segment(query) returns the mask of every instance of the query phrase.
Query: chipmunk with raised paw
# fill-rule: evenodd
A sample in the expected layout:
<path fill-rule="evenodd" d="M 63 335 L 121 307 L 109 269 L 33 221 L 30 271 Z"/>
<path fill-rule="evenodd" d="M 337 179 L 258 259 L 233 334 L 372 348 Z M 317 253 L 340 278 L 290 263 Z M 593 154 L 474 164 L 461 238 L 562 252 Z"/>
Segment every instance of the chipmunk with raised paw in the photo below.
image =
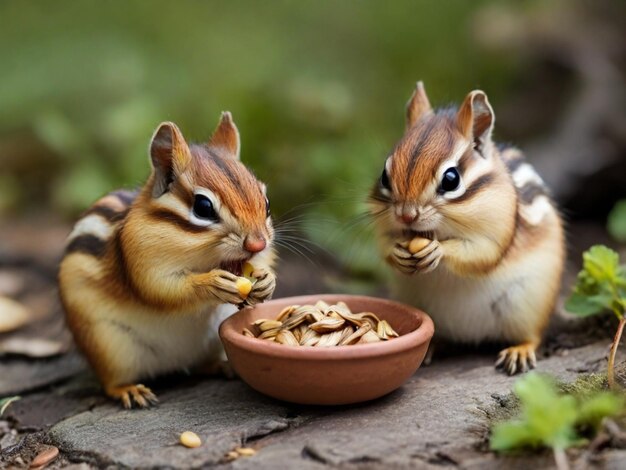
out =
<path fill-rule="evenodd" d="M 151 174 L 142 189 L 136 192 L 115 191 L 98 200 L 76 224 L 70 235 L 59 273 L 60 294 L 69 327 L 76 341 L 100 380 L 107 395 L 120 400 L 125 407 L 145 407 L 158 401 L 152 391 L 138 382 L 142 379 L 199 365 L 218 364 L 225 358 L 217 332 L 218 324 L 241 304 L 252 305 L 270 299 L 275 287 L 273 239 L 274 235 L 266 189 L 239 160 L 240 146 L 239 133 L 229 113 L 223 113 L 217 128 L 207 144 L 188 144 L 175 124 L 166 121 L 158 127 L 150 144 Z M 246 262 L 253 264 L 256 281 L 251 289 L 240 290 L 239 283 Z"/>
<path fill-rule="evenodd" d="M 398 299 L 421 308 L 433 317 L 438 335 L 454 341 L 472 343 L 488 341 L 509 343 L 513 345 L 500 352 L 495 364 L 510 374 L 536 367 L 535 353 L 556 303 L 564 264 L 565 246 L 561 219 L 543 181 L 519 150 L 511 146 L 500 146 L 493 143 L 494 112 L 484 92 L 476 90 L 469 93 L 459 108 L 433 110 L 420 81 L 407 106 L 405 133 L 386 160 L 382 174 L 369 196 L 370 210 L 376 221 L 376 229 L 382 254 L 395 271 L 393 290 Z"/>

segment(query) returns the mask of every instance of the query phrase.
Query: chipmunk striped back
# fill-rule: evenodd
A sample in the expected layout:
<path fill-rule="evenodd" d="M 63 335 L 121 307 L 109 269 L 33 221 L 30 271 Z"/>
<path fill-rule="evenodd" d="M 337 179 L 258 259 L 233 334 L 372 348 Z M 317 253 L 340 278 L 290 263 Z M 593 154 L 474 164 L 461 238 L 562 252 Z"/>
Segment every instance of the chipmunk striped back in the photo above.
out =
<path fill-rule="evenodd" d="M 131 205 L 140 192 L 127 190 L 116 190 L 98 200 L 92 207 L 82 214 L 81 218 L 76 223 L 67 240 L 65 252 L 66 256 L 73 253 L 83 253 L 99 258 L 105 254 L 107 246 L 119 227 L 123 222 L 129 211 Z"/>

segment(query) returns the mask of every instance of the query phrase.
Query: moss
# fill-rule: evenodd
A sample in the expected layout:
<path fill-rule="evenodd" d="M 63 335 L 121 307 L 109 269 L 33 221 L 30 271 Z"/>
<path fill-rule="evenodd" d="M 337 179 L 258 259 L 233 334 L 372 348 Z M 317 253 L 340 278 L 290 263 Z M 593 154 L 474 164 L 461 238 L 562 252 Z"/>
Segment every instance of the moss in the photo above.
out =
<path fill-rule="evenodd" d="M 575 381 L 571 383 L 559 383 L 559 387 L 562 392 L 571 394 L 577 397 L 583 397 L 602 391 L 608 390 L 608 382 L 606 373 L 581 374 Z"/>

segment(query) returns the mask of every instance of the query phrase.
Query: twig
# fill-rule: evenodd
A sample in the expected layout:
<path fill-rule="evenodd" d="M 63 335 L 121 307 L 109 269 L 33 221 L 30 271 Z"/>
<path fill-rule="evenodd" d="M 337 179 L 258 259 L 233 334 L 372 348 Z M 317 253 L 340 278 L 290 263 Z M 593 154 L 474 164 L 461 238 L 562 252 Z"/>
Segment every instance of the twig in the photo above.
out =
<path fill-rule="evenodd" d="M 621 316 L 618 327 L 612 344 L 609 356 L 608 365 L 608 375 L 607 373 L 609 387 L 614 390 L 616 389 L 616 386 L 614 378 L 614 367 L 615 359 L 617 352 L 626 321 L 626 316 Z"/>
<path fill-rule="evenodd" d="M 570 470 L 569 462 L 568 461 L 567 456 L 564 449 L 554 447 L 553 451 L 555 462 L 558 470 Z"/>

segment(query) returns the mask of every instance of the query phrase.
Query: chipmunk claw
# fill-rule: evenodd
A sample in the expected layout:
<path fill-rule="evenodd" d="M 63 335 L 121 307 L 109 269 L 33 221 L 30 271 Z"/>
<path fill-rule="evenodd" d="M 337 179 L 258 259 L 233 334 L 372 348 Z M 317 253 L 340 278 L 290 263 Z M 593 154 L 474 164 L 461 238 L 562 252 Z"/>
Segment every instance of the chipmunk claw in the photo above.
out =
<path fill-rule="evenodd" d="M 210 290 L 213 296 L 219 301 L 226 304 L 238 305 L 244 301 L 238 289 L 236 283 L 238 278 L 239 277 L 225 270 L 217 269 L 212 272 L 214 276 L 212 285 L 211 285 Z"/>
<path fill-rule="evenodd" d="M 405 243 L 398 243 L 395 245 L 387 259 L 392 266 L 404 274 L 411 275 L 417 273 L 427 273 L 432 271 L 437 268 L 442 258 L 443 254 L 440 243 L 436 240 L 432 240 L 422 249 L 416 253 L 411 253 Z"/>
<path fill-rule="evenodd" d="M 134 403 L 140 408 L 147 408 L 152 405 L 156 405 L 159 401 L 155 394 L 151 390 L 151 389 L 141 384 L 137 384 L 135 385 L 130 385 L 111 387 L 106 387 L 106 394 L 112 398 L 120 400 L 125 409 L 132 409 Z"/>
<path fill-rule="evenodd" d="M 254 274 L 258 274 L 257 280 L 253 285 L 252 289 L 244 303 L 251 306 L 265 301 L 270 299 L 276 287 L 276 277 L 271 271 L 265 270 L 257 270 Z"/>
<path fill-rule="evenodd" d="M 523 373 L 536 367 L 536 356 L 535 352 L 537 345 L 533 343 L 523 343 L 523 344 L 507 348 L 499 352 L 495 365 L 495 369 L 502 369 L 509 375 L 514 375 L 517 373 Z"/>

